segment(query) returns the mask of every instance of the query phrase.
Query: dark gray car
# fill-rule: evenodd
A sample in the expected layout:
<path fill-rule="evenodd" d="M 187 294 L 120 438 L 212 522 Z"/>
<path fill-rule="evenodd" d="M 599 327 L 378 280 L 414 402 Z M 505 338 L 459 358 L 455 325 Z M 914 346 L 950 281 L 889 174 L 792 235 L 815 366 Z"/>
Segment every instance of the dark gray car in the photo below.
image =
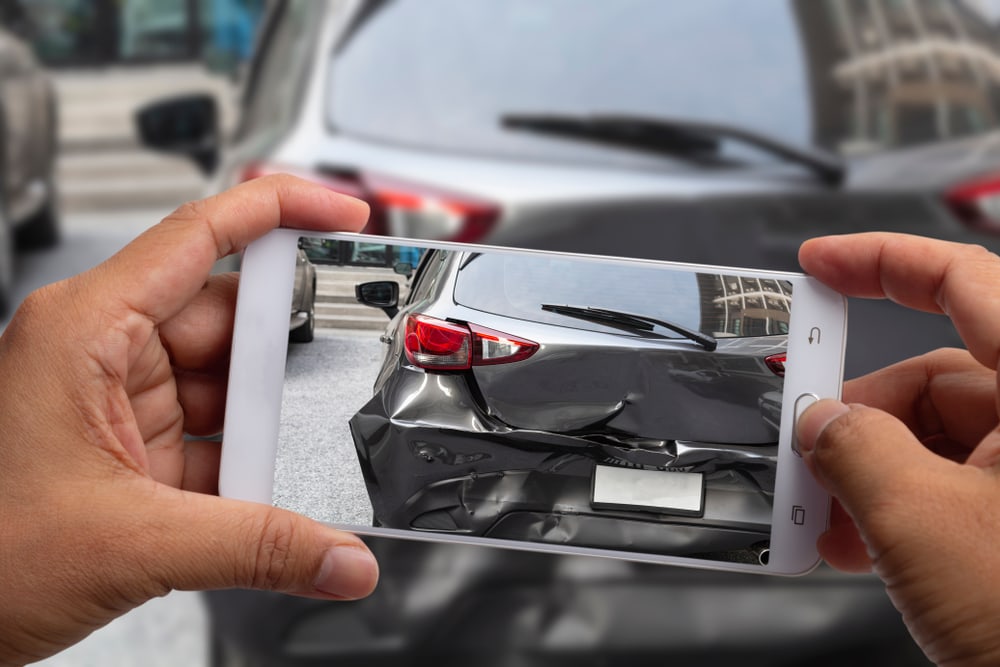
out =
<path fill-rule="evenodd" d="M 411 293 L 397 313 L 392 297 L 396 282 L 362 283 L 358 299 L 394 315 L 383 340 L 388 345 L 373 397 L 350 422 L 377 523 L 396 528 L 595 547 L 745 561 L 766 560 L 772 512 L 777 430 L 761 402 L 782 390 L 791 286 L 787 281 L 701 273 L 666 272 L 646 264 L 595 263 L 581 258 L 439 251 L 426 254 L 413 280 Z M 682 473 L 697 480 L 693 506 L 656 507 L 602 497 L 597 486 L 605 477 L 635 481 L 645 473 L 621 470 Z"/>

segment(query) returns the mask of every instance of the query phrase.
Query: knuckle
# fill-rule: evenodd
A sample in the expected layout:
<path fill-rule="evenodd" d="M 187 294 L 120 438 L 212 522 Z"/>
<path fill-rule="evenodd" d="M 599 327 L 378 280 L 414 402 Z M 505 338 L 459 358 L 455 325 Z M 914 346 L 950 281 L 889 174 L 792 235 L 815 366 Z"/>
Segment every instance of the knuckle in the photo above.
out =
<path fill-rule="evenodd" d="M 296 587 L 299 569 L 295 546 L 298 542 L 298 530 L 292 517 L 276 511 L 269 511 L 258 525 L 257 548 L 251 555 L 252 561 L 250 565 L 250 584 L 252 588 L 266 590 L 289 590 Z"/>
<path fill-rule="evenodd" d="M 182 204 L 164 219 L 165 224 L 174 221 L 189 221 L 202 219 L 205 214 L 205 200 L 194 200 Z"/>

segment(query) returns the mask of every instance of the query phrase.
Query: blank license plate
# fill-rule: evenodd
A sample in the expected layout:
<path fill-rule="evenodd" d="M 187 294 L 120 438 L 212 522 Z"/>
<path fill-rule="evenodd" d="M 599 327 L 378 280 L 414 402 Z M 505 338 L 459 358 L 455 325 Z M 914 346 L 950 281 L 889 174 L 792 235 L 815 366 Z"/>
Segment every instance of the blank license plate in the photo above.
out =
<path fill-rule="evenodd" d="M 696 473 L 634 469 L 596 465 L 594 472 L 592 490 L 592 507 L 599 509 L 626 509 L 695 516 L 702 516 L 704 511 L 704 479 L 702 473 Z"/>

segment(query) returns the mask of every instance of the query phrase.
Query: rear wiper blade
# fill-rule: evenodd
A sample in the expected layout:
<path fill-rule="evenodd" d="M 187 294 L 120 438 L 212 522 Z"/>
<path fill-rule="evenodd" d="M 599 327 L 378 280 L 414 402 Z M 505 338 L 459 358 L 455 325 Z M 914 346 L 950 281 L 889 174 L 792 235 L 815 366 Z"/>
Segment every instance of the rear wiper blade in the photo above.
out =
<path fill-rule="evenodd" d="M 826 183 L 833 186 L 841 185 L 846 175 L 846 166 L 838 156 L 822 150 L 802 148 L 773 137 L 739 127 L 684 119 L 654 118 L 626 115 L 505 114 L 501 116 L 502 127 L 586 140 L 663 154 L 698 157 L 717 154 L 721 140 L 732 140 L 741 142 L 775 156 L 810 169 Z"/>
<path fill-rule="evenodd" d="M 459 267 L 459 271 L 463 270 L 473 261 L 483 254 L 480 252 L 472 252 L 465 258 Z"/>
<path fill-rule="evenodd" d="M 717 341 L 713 336 L 681 326 L 675 323 L 646 316 L 615 310 L 600 308 L 553 304 L 542 304 L 540 309 L 559 314 L 635 331 L 652 332 L 656 326 L 663 327 L 699 344 L 707 351 L 714 351 L 717 347 Z"/>

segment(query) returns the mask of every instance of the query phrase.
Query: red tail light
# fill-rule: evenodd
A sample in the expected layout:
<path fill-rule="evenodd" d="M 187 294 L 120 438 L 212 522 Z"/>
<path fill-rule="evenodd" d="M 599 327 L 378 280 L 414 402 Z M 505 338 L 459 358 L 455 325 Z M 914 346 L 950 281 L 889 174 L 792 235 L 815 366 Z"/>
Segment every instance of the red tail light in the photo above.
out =
<path fill-rule="evenodd" d="M 495 224 L 500 210 L 495 204 L 446 190 L 368 173 L 364 174 L 326 170 L 310 171 L 257 162 L 246 165 L 239 178 L 244 181 L 273 173 L 289 173 L 321 184 L 332 190 L 365 200 L 371 206 L 371 215 L 368 224 L 363 231 L 370 234 L 437 239 L 458 242 L 475 242 L 485 237 Z"/>
<path fill-rule="evenodd" d="M 404 347 L 407 358 L 415 365 L 421 368 L 439 370 L 463 370 L 471 367 L 471 334 L 468 328 L 421 315 L 410 315 L 406 322 Z"/>
<path fill-rule="evenodd" d="M 962 221 L 972 227 L 986 231 L 1000 233 L 1000 174 L 995 174 L 988 177 L 961 184 L 946 193 L 945 198 L 953 211 Z"/>
<path fill-rule="evenodd" d="M 540 345 L 532 341 L 475 325 L 469 324 L 473 341 L 473 358 L 472 365 L 477 366 L 509 363 L 526 359 L 536 352 Z"/>
<path fill-rule="evenodd" d="M 475 325 L 461 325 L 419 314 L 408 316 L 406 321 L 404 347 L 407 358 L 417 367 L 429 370 L 464 370 L 476 366 L 509 363 L 529 358 L 539 347 L 538 343 Z"/>
<path fill-rule="evenodd" d="M 768 356 L 764 360 L 767 367 L 776 375 L 780 377 L 784 377 L 785 371 L 786 353 L 781 353 Z"/>

